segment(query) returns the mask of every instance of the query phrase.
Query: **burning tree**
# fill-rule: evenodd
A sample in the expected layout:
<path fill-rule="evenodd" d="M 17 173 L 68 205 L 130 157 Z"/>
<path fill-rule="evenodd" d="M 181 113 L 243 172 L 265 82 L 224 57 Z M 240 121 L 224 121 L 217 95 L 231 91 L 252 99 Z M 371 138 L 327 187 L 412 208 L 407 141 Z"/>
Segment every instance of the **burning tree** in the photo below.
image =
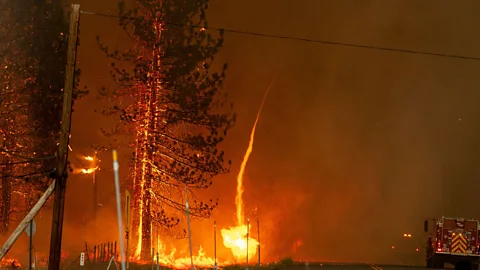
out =
<path fill-rule="evenodd" d="M 126 11 L 124 2 L 120 3 L 120 24 L 135 43 L 127 52 L 110 51 L 107 47 L 100 45 L 101 49 L 112 59 L 112 74 L 120 87 L 112 93 L 121 101 L 105 113 L 117 115 L 121 121 L 123 130 L 135 135 L 132 145 L 134 149 L 132 166 L 133 170 L 133 232 L 137 243 L 135 255 L 140 258 L 147 258 L 151 251 L 153 226 L 168 230 L 180 222 L 178 213 L 185 210 L 185 192 L 192 198 L 194 190 L 209 188 L 214 176 L 227 172 L 228 168 L 224 164 L 224 153 L 217 148 L 235 122 L 235 115 L 232 111 L 233 106 L 225 110 L 226 95 L 222 93 L 222 87 L 225 76 L 226 63 L 219 72 L 212 72 L 210 68 L 216 55 L 223 43 L 223 30 L 215 37 L 207 31 L 206 12 L 208 0 L 137 0 L 135 8 Z M 199 217 L 208 217 L 218 202 L 204 202 L 193 200 L 190 206 L 190 214 Z M 132 69 L 118 67 L 122 62 L 126 62 Z"/>
<path fill-rule="evenodd" d="M 31 7 L 31 14 L 25 24 L 27 26 L 25 38 L 25 52 L 30 64 L 26 72 L 30 79 L 26 85 L 26 89 L 29 93 L 29 100 L 30 122 L 35 132 L 33 145 L 35 153 L 40 156 L 48 156 L 57 153 L 60 130 L 63 99 L 63 89 L 64 85 L 68 44 L 68 36 L 69 22 L 60 0 L 43 1 L 29 0 L 21 4 Z M 42 171 L 52 171 L 56 166 L 56 160 L 44 161 L 41 167 Z M 86 92 L 78 90 L 79 69 L 77 71 L 75 85 L 75 98 Z M 25 12 L 20 11 L 17 18 L 25 17 Z"/>
<path fill-rule="evenodd" d="M 28 139 L 25 138 L 27 132 L 25 128 L 27 121 L 25 104 L 26 100 L 24 93 L 17 92 L 15 89 L 18 82 L 9 74 L 7 65 L 3 65 L 4 70 L 0 82 L 3 88 L 0 94 L 0 126 L 1 146 L 0 151 L 2 155 L 1 166 L 1 185 L 2 187 L 0 207 L 0 227 L 2 233 L 6 233 L 9 227 L 10 221 L 13 213 L 18 211 L 16 205 L 12 204 L 12 198 L 14 195 L 14 190 L 18 190 L 22 183 L 20 175 L 24 175 L 28 171 L 26 162 L 21 156 L 27 153 L 23 151 L 25 145 L 28 145 Z"/>
<path fill-rule="evenodd" d="M 64 74 L 66 65 L 67 45 L 67 38 L 65 34 L 68 30 L 68 23 L 65 19 L 66 15 L 60 2 L 56 0 L 47 1 L 24 0 L 26 1 L 0 1 L 0 8 L 2 12 L 0 22 L 0 81 L 2 89 L 0 93 L 0 132 L 2 139 L 2 202 L 0 206 L 3 232 L 7 230 L 10 217 L 7 213 L 12 213 L 12 200 L 21 201 L 26 212 L 36 198 L 31 193 L 36 190 L 44 190 L 46 185 L 45 176 L 53 172 L 56 162 L 55 156 L 60 128 L 63 92 Z M 85 93 L 78 90 L 76 95 Z"/>

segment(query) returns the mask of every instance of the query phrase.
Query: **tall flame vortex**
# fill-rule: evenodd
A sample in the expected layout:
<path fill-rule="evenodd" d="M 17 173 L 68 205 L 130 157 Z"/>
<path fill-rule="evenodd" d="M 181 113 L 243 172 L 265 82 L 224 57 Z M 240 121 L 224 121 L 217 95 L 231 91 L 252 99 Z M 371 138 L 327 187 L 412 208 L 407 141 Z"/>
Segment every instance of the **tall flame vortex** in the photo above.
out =
<path fill-rule="evenodd" d="M 263 96 L 260 107 L 257 113 L 256 118 L 250 136 L 248 147 L 245 154 L 241 164 L 239 172 L 237 176 L 237 192 L 235 201 L 236 203 L 236 211 L 237 225 L 241 225 L 244 224 L 244 217 L 243 194 L 244 190 L 243 183 L 243 178 L 246 166 L 250 156 L 253 150 L 256 128 L 259 119 L 267 96 L 269 92 L 275 81 L 275 79 L 273 79 Z"/>
<path fill-rule="evenodd" d="M 236 206 L 236 212 L 237 226 L 221 230 L 224 245 L 231 250 L 236 259 L 242 259 L 246 258 L 248 252 L 248 257 L 251 258 L 255 255 L 259 242 L 255 239 L 248 236 L 248 251 L 247 248 L 247 235 L 249 234 L 250 228 L 245 223 L 244 211 L 243 194 L 244 193 L 243 178 L 246 166 L 253 149 L 256 127 L 267 96 L 275 81 L 275 77 L 266 91 L 264 95 L 251 132 L 248 147 L 241 164 L 239 172 L 237 176 L 237 192 L 235 200 Z"/>

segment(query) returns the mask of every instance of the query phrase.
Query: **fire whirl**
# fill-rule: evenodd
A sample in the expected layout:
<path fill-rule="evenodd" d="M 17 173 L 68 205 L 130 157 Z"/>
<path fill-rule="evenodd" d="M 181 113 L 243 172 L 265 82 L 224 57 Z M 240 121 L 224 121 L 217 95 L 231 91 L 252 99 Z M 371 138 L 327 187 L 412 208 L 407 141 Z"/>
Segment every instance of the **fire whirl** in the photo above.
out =
<path fill-rule="evenodd" d="M 240 167 L 240 170 L 237 176 L 236 212 L 237 226 L 221 230 L 224 245 L 231 250 L 234 256 L 238 260 L 246 259 L 247 253 L 249 258 L 251 258 L 256 254 L 258 243 L 256 239 L 249 237 L 250 232 L 250 227 L 245 224 L 243 194 L 244 190 L 243 183 L 243 178 L 246 166 L 253 149 L 256 127 L 262 110 L 267 96 L 275 81 L 274 78 L 264 95 L 253 127 L 250 136 L 249 144 Z M 248 238 L 248 245 L 247 242 L 247 236 Z"/>

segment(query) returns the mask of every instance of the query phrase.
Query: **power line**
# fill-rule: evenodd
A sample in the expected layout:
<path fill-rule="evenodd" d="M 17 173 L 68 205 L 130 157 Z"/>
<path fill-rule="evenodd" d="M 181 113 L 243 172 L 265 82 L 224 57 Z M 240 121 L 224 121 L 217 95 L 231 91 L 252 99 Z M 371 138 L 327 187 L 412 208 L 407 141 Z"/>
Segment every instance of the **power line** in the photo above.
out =
<path fill-rule="evenodd" d="M 438 53 L 404 49 L 399 49 L 386 47 L 348 43 L 326 40 L 295 37 L 255 32 L 239 30 L 214 27 L 206 27 L 198 25 L 189 25 L 162 21 L 162 24 L 187 28 L 194 29 L 212 30 L 221 31 L 229 33 L 239 34 L 269 38 L 289 40 L 321 44 L 327 45 L 349 47 L 383 51 L 404 53 L 422 55 L 456 59 L 480 61 L 480 57 L 465 56 L 461 55 Z M 138 18 L 114 15 L 102 13 L 85 11 L 81 11 L 82 14 L 100 16 L 112 18 L 119 18 L 129 20 L 138 20 Z"/>
<path fill-rule="evenodd" d="M 38 171 L 25 174 L 21 175 L 1 175 L 0 178 L 16 178 L 18 179 L 28 177 L 28 176 L 43 175 L 45 176 L 50 174 L 55 171 L 57 170 L 55 169 L 51 170 L 45 171 Z"/>
<path fill-rule="evenodd" d="M 57 158 L 57 155 L 42 157 L 35 158 L 23 156 L 15 153 L 14 151 L 10 151 L 3 148 L 0 148 L 0 153 L 5 153 L 12 156 L 17 158 L 26 160 L 26 162 L 30 162 L 46 160 Z M 19 164 L 21 163 L 16 163 Z M 3 165 L 5 165 L 4 163 Z"/>
<path fill-rule="evenodd" d="M 42 159 L 41 159 L 37 160 L 27 160 L 15 162 L 1 163 L 0 162 L 0 166 L 8 166 L 24 164 L 29 164 L 29 163 L 42 161 Z M 45 159 L 43 159 L 43 160 L 47 160 Z"/>

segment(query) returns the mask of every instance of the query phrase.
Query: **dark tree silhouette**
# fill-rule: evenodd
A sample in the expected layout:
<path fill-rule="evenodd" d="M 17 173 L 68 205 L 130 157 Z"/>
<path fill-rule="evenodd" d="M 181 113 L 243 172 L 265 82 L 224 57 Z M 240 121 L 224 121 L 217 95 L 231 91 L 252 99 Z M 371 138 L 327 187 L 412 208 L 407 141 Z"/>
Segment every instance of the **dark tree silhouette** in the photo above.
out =
<path fill-rule="evenodd" d="M 4 232 L 8 229 L 10 216 L 5 215 L 14 211 L 12 201 L 23 204 L 23 209 L 27 210 L 34 202 L 47 185 L 46 175 L 54 171 L 56 163 L 55 153 L 59 150 L 57 144 L 59 136 L 63 96 L 63 89 L 66 67 L 68 22 L 66 13 L 60 1 L 56 0 L 47 1 L 27 0 L 20 1 L 0 1 L 0 77 L 0 102 L 1 106 L 0 111 L 0 130 L 2 138 L 2 162 L 1 166 L 2 174 L 2 197 L 0 208 L 2 219 L 2 228 Z M 76 97 L 87 92 L 75 90 Z M 21 197 L 15 198 L 13 191 Z"/>
<path fill-rule="evenodd" d="M 180 216 L 185 214 L 185 194 L 188 194 L 190 202 L 190 215 L 198 217 L 209 217 L 211 212 L 218 203 L 211 200 L 207 203 L 195 199 L 194 191 L 207 188 L 211 185 L 213 176 L 228 172 L 228 167 L 225 167 L 223 151 L 219 150 L 219 145 L 235 122 L 235 115 L 232 111 L 233 106 L 226 106 L 226 95 L 222 91 L 227 64 L 218 72 L 212 72 L 210 68 L 216 55 L 223 43 L 223 31 L 216 33 L 216 37 L 208 32 L 205 12 L 208 6 L 208 1 L 188 0 L 137 0 L 135 8 L 126 11 L 124 3 L 120 2 L 120 24 L 133 41 L 132 48 L 125 52 L 112 51 L 99 43 L 102 50 L 112 59 L 112 75 L 120 87 L 111 93 L 122 101 L 109 110 L 104 111 L 107 115 L 116 114 L 122 122 L 116 131 L 123 131 L 134 135 L 134 140 L 131 144 L 134 150 L 133 166 L 133 228 L 141 228 L 141 233 L 136 235 L 134 240 L 141 241 L 141 251 L 137 248 L 136 255 L 147 259 L 151 250 L 150 246 L 153 226 L 168 231 L 180 222 Z M 132 68 L 120 68 L 126 66 Z"/>

